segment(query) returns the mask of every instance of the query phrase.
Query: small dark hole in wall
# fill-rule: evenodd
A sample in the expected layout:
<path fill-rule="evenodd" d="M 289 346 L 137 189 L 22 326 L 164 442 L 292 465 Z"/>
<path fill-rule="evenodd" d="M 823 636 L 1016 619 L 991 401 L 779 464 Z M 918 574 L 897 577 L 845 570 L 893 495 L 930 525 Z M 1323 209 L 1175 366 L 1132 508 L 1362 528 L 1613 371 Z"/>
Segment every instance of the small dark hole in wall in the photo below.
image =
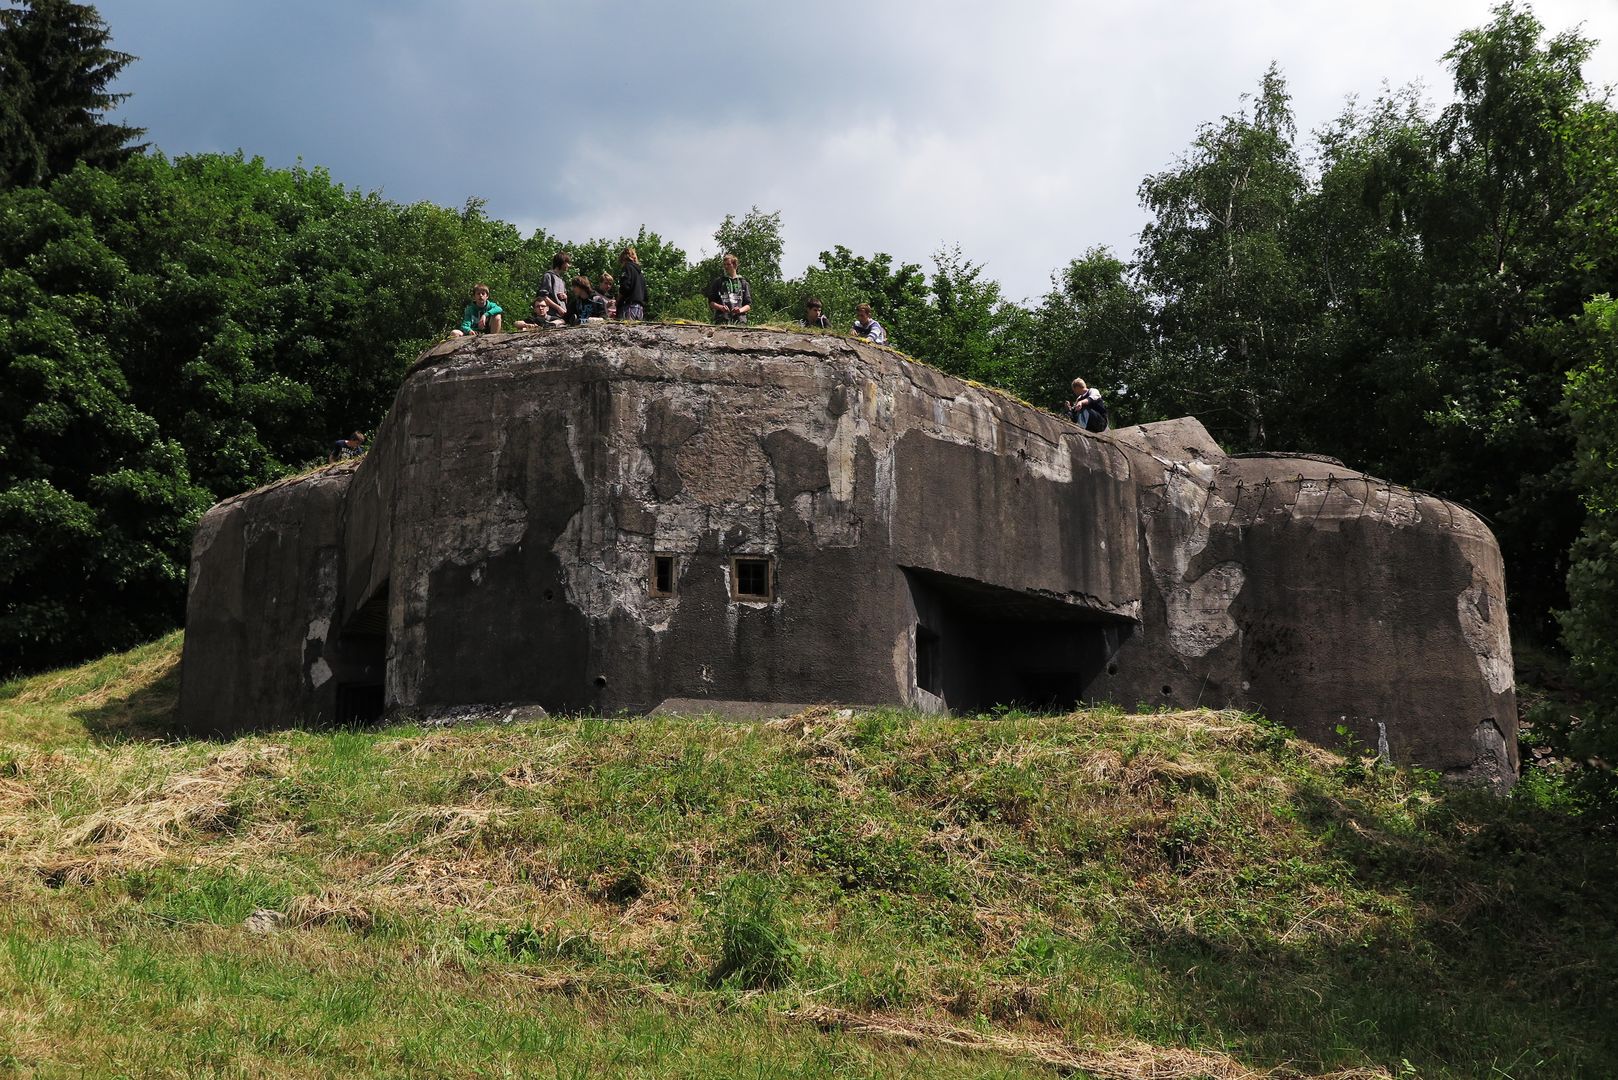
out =
<path fill-rule="evenodd" d="M 1172 696 L 1172 688 L 1168 685 L 1164 685 L 1161 689 L 1161 693 L 1165 696 Z"/>
<path fill-rule="evenodd" d="M 651 589 L 652 595 L 673 595 L 675 591 L 675 558 L 671 555 L 655 555 L 653 559 Z"/>
<path fill-rule="evenodd" d="M 1118 665 L 1115 663 L 1109 663 L 1106 669 L 1106 673 L 1110 676 L 1115 676 L 1118 672 Z"/>
<path fill-rule="evenodd" d="M 916 629 L 916 684 L 919 688 L 937 696 L 942 696 L 942 644 L 940 635 L 925 627 L 918 625 Z"/>
<path fill-rule="evenodd" d="M 607 685 L 607 679 L 605 675 L 598 675 L 594 681 L 595 686 L 599 688 L 605 688 Z"/>
<path fill-rule="evenodd" d="M 553 590 L 547 589 L 543 592 L 543 597 L 546 602 L 550 602 L 554 600 L 554 594 Z"/>

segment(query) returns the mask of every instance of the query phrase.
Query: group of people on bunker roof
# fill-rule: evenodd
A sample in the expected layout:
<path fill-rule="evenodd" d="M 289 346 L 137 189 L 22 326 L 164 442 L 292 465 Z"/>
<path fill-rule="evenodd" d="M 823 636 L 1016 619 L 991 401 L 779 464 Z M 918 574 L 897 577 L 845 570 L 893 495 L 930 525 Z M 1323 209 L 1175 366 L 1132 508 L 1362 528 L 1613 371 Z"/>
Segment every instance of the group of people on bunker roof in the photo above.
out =
<path fill-rule="evenodd" d="M 627 245 L 619 254 L 619 277 L 603 272 L 596 284 L 587 275 L 579 274 L 567 280 L 572 258 L 566 250 L 556 253 L 531 303 L 530 318 L 516 320 L 515 330 L 533 330 L 550 326 L 579 325 L 593 319 L 639 320 L 645 317 L 646 285 L 636 249 Z M 459 326 L 450 331 L 452 337 L 474 336 L 481 333 L 499 333 L 503 331 L 504 310 L 492 299 L 488 285 L 479 283 L 473 287 L 471 298 L 464 308 Z"/>
<path fill-rule="evenodd" d="M 566 280 L 572 257 L 566 250 L 556 253 L 531 304 L 531 318 L 515 321 L 515 330 L 524 331 L 611 318 L 626 321 L 645 319 L 646 283 L 635 247 L 627 246 L 619 253 L 619 277 L 604 272 L 595 284 L 583 273 Z M 727 252 L 722 256 L 722 271 L 704 293 L 715 324 L 746 325 L 753 301 L 750 283 L 740 273 L 737 255 Z M 476 284 L 452 338 L 502 332 L 504 311 L 491 297 L 488 285 Z M 1078 377 L 1070 384 L 1074 396 L 1060 407 L 1071 421 L 1090 432 L 1106 431 L 1108 424 L 1107 410 L 1100 392 Z M 858 304 L 852 334 L 875 344 L 888 344 L 887 330 L 874 318 L 870 303 Z M 800 325 L 809 328 L 831 328 L 820 298 L 809 296 Z"/>
<path fill-rule="evenodd" d="M 572 257 L 567 251 L 557 252 L 531 303 L 531 318 L 515 320 L 514 329 L 521 331 L 566 325 L 579 325 L 593 319 L 639 320 L 645 318 L 646 284 L 635 247 L 627 245 L 619 255 L 620 275 L 603 273 L 595 284 L 583 273 L 567 279 Z M 723 271 L 704 292 L 716 324 L 746 324 L 753 302 L 750 282 L 740 274 L 738 258 L 731 252 L 722 257 Z M 450 332 L 452 338 L 503 332 L 505 310 L 492 299 L 488 285 L 478 282 L 463 310 L 460 324 Z M 851 332 L 878 345 L 887 343 L 886 331 L 874 318 L 869 303 L 861 303 Z M 820 299 L 810 297 L 800 326 L 829 328 Z"/>

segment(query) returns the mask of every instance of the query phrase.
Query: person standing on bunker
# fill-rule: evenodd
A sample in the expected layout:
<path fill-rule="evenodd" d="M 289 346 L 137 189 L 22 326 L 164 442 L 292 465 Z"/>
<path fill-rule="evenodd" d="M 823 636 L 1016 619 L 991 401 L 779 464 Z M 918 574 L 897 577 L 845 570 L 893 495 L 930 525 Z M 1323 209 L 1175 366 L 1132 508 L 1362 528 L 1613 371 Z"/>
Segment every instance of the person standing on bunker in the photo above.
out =
<path fill-rule="evenodd" d="M 867 303 L 862 303 L 857 306 L 857 316 L 852 328 L 854 334 L 875 344 L 887 344 L 887 337 L 885 329 L 873 318 L 871 305 Z"/>
<path fill-rule="evenodd" d="M 538 295 L 544 304 L 546 321 L 552 324 L 558 324 L 565 320 L 568 306 L 569 290 L 566 274 L 571 262 L 570 254 L 566 251 L 560 251 L 553 258 L 551 269 L 543 276 Z"/>
<path fill-rule="evenodd" d="M 617 317 L 620 321 L 644 320 L 647 295 L 645 278 L 638 261 L 638 255 L 634 246 L 626 246 L 620 254 L 619 259 L 620 272 L 617 287 L 618 294 Z"/>
<path fill-rule="evenodd" d="M 450 332 L 452 337 L 473 336 L 479 333 L 500 333 L 503 309 L 491 300 L 489 288 L 486 284 L 480 283 L 473 287 L 471 301 L 465 306 L 460 326 Z"/>
<path fill-rule="evenodd" d="M 1107 411 L 1099 390 L 1088 387 L 1084 379 L 1076 378 L 1072 381 L 1071 388 L 1074 394 L 1074 399 L 1065 405 L 1069 418 L 1087 431 L 1099 432 L 1107 430 L 1108 424 Z"/>
<path fill-rule="evenodd" d="M 752 301 L 750 286 L 746 278 L 739 276 L 739 261 L 733 253 L 726 253 L 722 258 L 723 272 L 709 288 L 707 296 L 716 324 L 746 324 Z"/>
<path fill-rule="evenodd" d="M 818 328 L 825 329 L 829 328 L 829 318 L 823 314 L 823 302 L 817 297 L 810 296 L 806 301 L 804 318 L 799 323 L 806 328 Z"/>

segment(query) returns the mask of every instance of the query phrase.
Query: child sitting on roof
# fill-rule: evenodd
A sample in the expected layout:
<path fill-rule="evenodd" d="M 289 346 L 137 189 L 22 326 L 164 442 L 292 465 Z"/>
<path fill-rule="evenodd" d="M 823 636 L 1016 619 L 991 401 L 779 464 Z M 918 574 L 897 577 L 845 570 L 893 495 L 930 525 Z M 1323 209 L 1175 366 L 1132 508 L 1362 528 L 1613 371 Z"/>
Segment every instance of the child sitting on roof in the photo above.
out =
<path fill-rule="evenodd" d="M 451 331 L 451 337 L 474 336 L 479 333 L 500 333 L 503 309 L 491 300 L 489 288 L 486 284 L 479 283 L 473 287 L 471 301 L 465 306 L 460 327 Z"/>

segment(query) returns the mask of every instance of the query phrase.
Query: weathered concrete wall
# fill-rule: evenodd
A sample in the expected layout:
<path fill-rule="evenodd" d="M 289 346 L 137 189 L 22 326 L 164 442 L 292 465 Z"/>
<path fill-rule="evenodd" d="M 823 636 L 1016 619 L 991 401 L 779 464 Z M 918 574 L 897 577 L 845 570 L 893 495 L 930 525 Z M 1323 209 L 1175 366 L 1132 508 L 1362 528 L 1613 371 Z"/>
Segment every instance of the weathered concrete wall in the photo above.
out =
<path fill-rule="evenodd" d="M 975 709 L 997 701 L 1256 704 L 1318 739 L 1345 722 L 1371 744 L 1383 732 L 1393 755 L 1446 769 L 1513 774 L 1515 729 L 1499 555 L 1485 527 L 1463 510 L 1314 460 L 1227 459 L 1189 419 L 1100 436 L 876 348 L 830 336 L 735 328 L 610 325 L 441 345 L 420 360 L 360 466 L 235 498 L 212 511 L 197 534 L 182 703 L 186 724 L 210 730 L 352 714 L 369 706 L 400 714 L 509 702 L 562 710 L 646 711 L 669 699 L 902 704 Z M 770 596 L 736 596 L 731 563 L 737 555 L 772 560 Z M 673 559 L 672 596 L 652 588 L 657 557 Z"/>
<path fill-rule="evenodd" d="M 1114 695 L 1121 699 L 1257 708 L 1321 743 L 1334 744 L 1341 725 L 1366 747 L 1384 747 L 1394 759 L 1503 784 L 1517 769 L 1514 687 L 1501 558 L 1491 533 L 1475 515 L 1454 504 L 1370 477 L 1325 459 L 1268 455 L 1226 459 L 1207 443 L 1173 461 L 1150 443 L 1157 424 L 1118 433 L 1118 439 L 1154 453 L 1155 483 L 1143 484 L 1142 531 L 1148 571 L 1143 584 L 1143 630 L 1121 651 Z"/>
<path fill-rule="evenodd" d="M 340 523 L 351 472 L 343 468 L 281 482 L 218 504 L 205 515 L 196 532 L 189 574 L 187 628 L 183 657 L 183 725 L 197 734 L 228 733 L 245 729 L 336 720 L 338 686 L 380 676 L 380 664 L 349 643 L 346 649 L 335 624 L 342 547 Z"/>

